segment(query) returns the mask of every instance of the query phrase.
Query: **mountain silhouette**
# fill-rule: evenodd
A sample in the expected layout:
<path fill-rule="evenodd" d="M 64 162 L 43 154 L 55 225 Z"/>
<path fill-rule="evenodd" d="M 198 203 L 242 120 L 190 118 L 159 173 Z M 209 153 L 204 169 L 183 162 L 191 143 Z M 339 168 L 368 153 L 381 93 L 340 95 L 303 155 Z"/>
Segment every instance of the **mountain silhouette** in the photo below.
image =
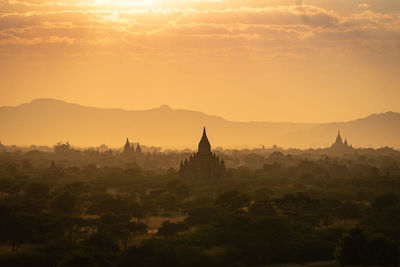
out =
<path fill-rule="evenodd" d="M 140 141 L 141 144 L 181 148 L 188 147 L 195 148 L 204 125 L 207 127 L 209 138 L 214 148 L 218 146 L 229 147 L 259 147 L 263 145 L 268 147 L 274 144 L 284 147 L 306 148 L 311 147 L 325 147 L 330 145 L 335 139 L 338 130 L 341 130 L 343 137 L 356 147 L 378 147 L 387 146 L 400 148 L 400 114 L 392 112 L 377 114 L 349 122 L 322 123 L 288 123 L 266 122 L 237 122 L 225 120 L 224 118 L 190 110 L 174 109 L 166 105 L 149 110 L 131 111 L 120 109 L 103 109 L 83 106 L 52 99 L 38 99 L 29 103 L 10 107 L 0 107 L 0 139 L 3 144 L 31 145 L 52 145 L 59 141 L 68 141 L 75 146 L 91 146 L 105 144 L 114 147 L 122 147 L 127 137 L 134 142 Z"/>

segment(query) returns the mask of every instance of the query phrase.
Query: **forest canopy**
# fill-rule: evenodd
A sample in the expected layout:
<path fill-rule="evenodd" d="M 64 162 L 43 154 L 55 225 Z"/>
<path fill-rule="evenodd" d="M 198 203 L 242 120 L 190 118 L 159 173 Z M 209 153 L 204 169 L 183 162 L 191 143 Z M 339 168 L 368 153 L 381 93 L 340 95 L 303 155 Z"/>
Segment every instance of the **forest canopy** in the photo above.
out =
<path fill-rule="evenodd" d="M 285 263 L 326 262 L 327 266 L 342 265 L 393 265 L 398 263 L 399 256 L 400 224 L 400 153 L 393 150 L 374 150 L 338 155 L 328 154 L 317 151 L 304 151 L 291 154 L 286 151 L 252 150 L 216 151 L 226 163 L 225 177 L 206 179 L 183 178 L 179 174 L 179 162 L 191 156 L 189 152 L 163 152 L 127 154 L 107 151 L 101 152 L 94 149 L 83 151 L 74 149 L 68 144 L 56 144 L 54 152 L 28 151 L 0 151 L 0 265 L 5 266 L 106 266 L 253 266 Z"/>

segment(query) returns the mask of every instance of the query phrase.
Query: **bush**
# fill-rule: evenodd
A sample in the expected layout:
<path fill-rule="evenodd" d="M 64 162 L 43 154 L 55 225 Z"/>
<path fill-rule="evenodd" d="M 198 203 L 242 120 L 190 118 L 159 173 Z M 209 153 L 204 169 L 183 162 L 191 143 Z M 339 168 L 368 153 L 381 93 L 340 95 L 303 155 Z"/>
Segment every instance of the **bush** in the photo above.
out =
<path fill-rule="evenodd" d="M 335 256 L 337 262 L 340 266 L 351 265 L 397 265 L 398 261 L 398 244 L 384 236 L 379 234 L 375 235 L 371 235 L 363 227 L 355 227 L 348 232 L 342 235 L 337 244 Z"/>

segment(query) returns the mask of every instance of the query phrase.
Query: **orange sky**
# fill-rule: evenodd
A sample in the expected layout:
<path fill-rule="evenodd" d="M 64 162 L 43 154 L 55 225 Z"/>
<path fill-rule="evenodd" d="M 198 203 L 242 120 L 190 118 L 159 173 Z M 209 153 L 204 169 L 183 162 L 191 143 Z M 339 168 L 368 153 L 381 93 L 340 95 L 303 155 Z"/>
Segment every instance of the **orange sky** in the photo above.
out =
<path fill-rule="evenodd" d="M 222 116 L 231 120 L 248 120 L 317 122 L 350 120 L 370 114 L 391 110 L 400 112 L 400 1 L 396 0 L 290 0 L 222 0 L 218 1 L 164 0 L 20 0 L 0 1 L 0 105 L 16 105 L 41 97 L 56 98 L 85 105 L 101 107 L 119 107 L 127 109 L 145 109 L 167 104 L 175 108 L 193 109 Z"/>

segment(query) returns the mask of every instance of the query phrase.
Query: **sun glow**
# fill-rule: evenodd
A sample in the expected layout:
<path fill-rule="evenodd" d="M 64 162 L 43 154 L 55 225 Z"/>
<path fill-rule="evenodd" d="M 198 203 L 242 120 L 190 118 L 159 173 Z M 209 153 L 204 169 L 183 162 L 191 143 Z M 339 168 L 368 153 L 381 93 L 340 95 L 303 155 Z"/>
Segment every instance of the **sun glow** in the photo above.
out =
<path fill-rule="evenodd" d="M 155 0 L 94 0 L 94 4 L 99 5 L 109 5 L 121 7 L 136 7 L 149 6 L 154 4 L 155 2 Z"/>
<path fill-rule="evenodd" d="M 94 5 L 108 6 L 125 7 L 143 7 L 160 4 L 169 4 L 173 3 L 176 4 L 186 2 L 220 2 L 223 0 L 91 0 Z"/>

